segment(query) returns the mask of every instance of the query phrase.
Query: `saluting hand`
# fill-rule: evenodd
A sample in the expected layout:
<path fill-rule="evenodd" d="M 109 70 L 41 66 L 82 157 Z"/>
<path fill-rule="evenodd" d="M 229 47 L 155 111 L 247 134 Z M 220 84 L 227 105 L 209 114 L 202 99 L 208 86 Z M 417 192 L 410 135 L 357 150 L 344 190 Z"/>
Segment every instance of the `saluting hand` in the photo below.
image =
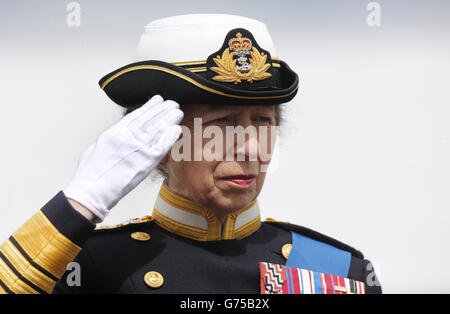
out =
<path fill-rule="evenodd" d="M 97 217 L 97 222 L 103 221 L 109 211 L 113 207 L 127 194 L 146 178 L 168 152 L 181 134 L 181 128 L 179 124 L 183 118 L 183 113 L 179 108 L 179 104 L 174 101 L 168 100 L 164 101 L 161 96 L 156 95 L 141 107 L 128 114 L 100 135 L 81 155 L 74 178 L 63 191 L 67 198 L 73 199 L 84 206 Z"/>

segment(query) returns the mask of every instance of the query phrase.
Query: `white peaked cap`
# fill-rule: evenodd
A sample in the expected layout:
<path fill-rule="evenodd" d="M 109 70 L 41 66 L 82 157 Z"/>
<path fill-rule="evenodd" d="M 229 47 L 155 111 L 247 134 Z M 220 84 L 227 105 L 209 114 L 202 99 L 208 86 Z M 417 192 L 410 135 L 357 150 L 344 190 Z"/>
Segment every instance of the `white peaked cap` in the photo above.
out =
<path fill-rule="evenodd" d="M 224 14 L 189 14 L 169 17 L 153 21 L 146 25 L 144 32 L 140 39 L 137 50 L 136 61 L 153 60 L 158 60 L 171 63 L 175 62 L 205 60 L 208 56 L 216 51 L 222 46 L 224 38 L 231 29 L 238 28 L 244 28 L 250 31 L 259 45 L 261 47 L 268 51 L 272 56 L 276 56 L 275 48 L 271 37 L 266 25 L 262 22 L 249 18 L 240 16 Z"/>

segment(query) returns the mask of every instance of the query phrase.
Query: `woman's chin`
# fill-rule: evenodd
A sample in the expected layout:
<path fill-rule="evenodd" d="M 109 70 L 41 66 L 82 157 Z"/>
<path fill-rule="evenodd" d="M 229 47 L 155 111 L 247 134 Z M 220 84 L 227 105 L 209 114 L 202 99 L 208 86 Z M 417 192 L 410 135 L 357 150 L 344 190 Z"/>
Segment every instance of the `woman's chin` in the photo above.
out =
<path fill-rule="evenodd" d="M 213 209 L 215 211 L 221 211 L 219 212 L 230 214 L 236 211 L 246 207 L 256 198 L 256 194 L 254 189 L 249 191 L 248 189 L 246 193 L 238 192 L 240 193 L 232 192 L 235 190 L 229 191 L 224 191 L 221 196 L 214 198 L 213 203 L 215 204 L 210 204 L 209 208 Z"/>

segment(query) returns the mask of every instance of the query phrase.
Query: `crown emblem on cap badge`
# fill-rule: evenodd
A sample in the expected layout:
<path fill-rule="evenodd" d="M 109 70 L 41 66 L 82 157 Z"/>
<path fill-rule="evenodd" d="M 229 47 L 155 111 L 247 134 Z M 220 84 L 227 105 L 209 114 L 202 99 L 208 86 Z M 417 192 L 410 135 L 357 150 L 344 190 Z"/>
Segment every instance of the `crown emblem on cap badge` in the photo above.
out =
<path fill-rule="evenodd" d="M 212 59 L 218 67 L 211 67 L 210 69 L 218 74 L 211 79 L 222 82 L 230 82 L 237 84 L 246 81 L 250 83 L 257 81 L 266 79 L 272 76 L 270 73 L 266 72 L 271 66 L 267 61 L 267 55 L 259 51 L 256 47 L 252 45 L 252 41 L 248 38 L 242 36 L 241 32 L 237 32 L 236 38 L 231 38 L 228 43 L 228 47 L 223 51 L 222 55 Z"/>

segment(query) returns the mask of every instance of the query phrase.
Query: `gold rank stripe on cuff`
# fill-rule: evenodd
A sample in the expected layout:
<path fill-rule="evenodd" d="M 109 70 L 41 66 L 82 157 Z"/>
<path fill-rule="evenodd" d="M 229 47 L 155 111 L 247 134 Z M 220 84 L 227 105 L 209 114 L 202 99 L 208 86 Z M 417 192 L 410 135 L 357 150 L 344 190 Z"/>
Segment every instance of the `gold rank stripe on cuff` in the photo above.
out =
<path fill-rule="evenodd" d="M 30 284 L 21 278 L 17 271 L 8 265 L 4 258 L 0 258 L 0 279 L 3 284 L 13 293 L 20 294 L 39 294 L 38 289 L 33 289 Z"/>
<path fill-rule="evenodd" d="M 29 282 L 33 284 L 34 286 L 39 287 L 47 293 L 51 293 L 56 283 L 56 281 L 50 278 L 35 267 L 30 263 L 14 245 L 9 239 L 0 247 L 1 256 L 4 260 L 9 262 L 12 268 L 17 272 Z"/>
<path fill-rule="evenodd" d="M 242 239 L 252 234 L 260 228 L 261 222 L 259 206 L 256 200 L 252 201 L 248 206 L 229 215 L 223 225 L 217 218 L 212 211 L 171 191 L 164 182 L 156 201 L 152 215 L 156 224 L 168 231 L 184 237 L 190 238 L 199 241 L 210 241 L 226 239 Z"/>
<path fill-rule="evenodd" d="M 57 280 L 62 277 L 67 267 L 68 263 L 72 262 L 82 249 L 63 235 L 58 230 L 40 210 L 23 225 L 6 241 L 0 247 L 0 292 L 25 293 L 52 293 Z"/>

